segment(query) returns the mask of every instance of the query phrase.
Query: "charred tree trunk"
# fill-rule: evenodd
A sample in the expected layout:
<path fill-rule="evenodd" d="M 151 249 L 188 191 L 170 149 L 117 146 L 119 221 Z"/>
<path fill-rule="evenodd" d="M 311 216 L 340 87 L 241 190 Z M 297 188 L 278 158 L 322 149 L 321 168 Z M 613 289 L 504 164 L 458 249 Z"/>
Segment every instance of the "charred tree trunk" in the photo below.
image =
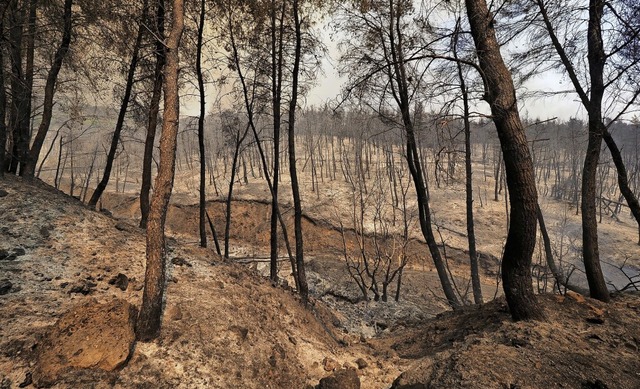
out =
<path fill-rule="evenodd" d="M 140 228 L 146 228 L 149 212 L 149 194 L 151 189 L 152 177 L 151 178 L 153 154 L 159 111 L 160 99 L 162 94 L 163 78 L 163 69 L 165 62 L 164 30 L 165 10 L 165 5 L 164 0 L 157 0 L 156 17 L 156 31 L 157 35 L 155 51 L 156 61 L 154 73 L 154 85 L 149 110 L 143 160 L 142 181 L 140 195 L 140 203 L 141 215 Z"/>
<path fill-rule="evenodd" d="M 637 213 L 636 220 L 640 217 L 640 207 L 635 197 L 629 188 L 624 167 L 622 160 L 617 158 L 619 151 L 614 141 L 608 134 L 602 120 L 602 104 L 605 88 L 603 75 L 607 57 L 604 48 L 602 33 L 602 18 L 605 4 L 604 0 L 589 0 L 589 17 L 587 35 L 587 40 L 590 86 L 588 95 L 586 90 L 582 86 L 575 70 L 556 34 L 549 18 L 545 4 L 542 0 L 535 0 L 538 6 L 546 28 L 552 42 L 579 97 L 589 116 L 588 134 L 588 144 L 583 167 L 582 186 L 582 198 L 583 256 L 591 297 L 605 301 L 609 301 L 609 294 L 600 265 L 598 241 L 595 198 L 596 188 L 596 172 L 600 154 L 600 149 L 603 136 L 612 154 L 618 173 L 618 180 L 620 188 L 630 207 L 635 207 Z"/>
<path fill-rule="evenodd" d="M 54 187 L 59 190 L 59 185 L 61 178 L 62 174 L 61 169 L 63 142 L 64 137 L 60 137 L 59 142 L 58 159 L 56 167 L 56 171 L 54 179 Z"/>
<path fill-rule="evenodd" d="M 63 18 L 64 29 L 62 41 L 55 54 L 53 63 L 47 77 L 43 107 L 43 115 L 36 135 L 32 146 L 29 152 L 29 156 L 20 172 L 25 176 L 33 177 L 39 156 L 50 126 L 53 113 L 53 101 L 57 79 L 71 42 L 72 22 L 72 0 L 65 0 L 64 7 L 64 20 Z"/>
<path fill-rule="evenodd" d="M 591 297 L 604 301 L 609 301 L 609 294 L 600 265 L 597 226 L 597 218 L 596 195 L 597 178 L 596 175 L 602 141 L 602 135 L 599 122 L 589 119 L 589 133 L 587 150 L 585 156 L 582 179 L 581 194 L 582 227 L 583 233 L 583 259 Z"/>
<path fill-rule="evenodd" d="M 493 25 L 493 16 L 489 11 L 485 0 L 466 0 L 467 12 L 480 66 L 484 76 L 486 93 L 485 98 L 490 105 L 493 118 L 499 137 L 504 158 L 507 184 L 511 207 L 510 224 L 502 260 L 502 270 L 503 286 L 508 305 L 514 320 L 540 320 L 545 317 L 533 291 L 530 265 L 536 241 L 537 212 L 538 207 L 533 165 L 524 129 L 519 116 L 515 91 L 511 75 L 502 58 Z"/>
<path fill-rule="evenodd" d="M 4 42 L 4 18 L 0 16 L 0 178 L 4 177 L 5 171 L 6 148 L 7 138 L 6 115 L 6 110 L 7 104 L 5 86 L 4 63 L 4 50 L 2 42 Z M 6 8 L 4 5 L 0 7 L 0 15 L 4 15 Z"/>
<path fill-rule="evenodd" d="M 617 171 L 617 177 L 618 183 L 621 193 L 627 202 L 633 216 L 638 224 L 638 245 L 640 245 L 640 203 L 637 197 L 630 188 L 627 171 L 620 151 L 615 141 L 607 129 L 603 127 L 603 138 L 609 149 Z"/>
<path fill-rule="evenodd" d="M 248 126 L 242 135 L 238 133 L 236 137 L 236 142 L 232 161 L 231 174 L 226 202 L 226 215 L 225 220 L 224 243 L 224 258 L 229 260 L 229 248 L 230 232 L 232 212 L 232 194 L 237 172 L 239 155 L 241 146 L 248 133 Z"/>
<path fill-rule="evenodd" d="M 276 1 L 272 0 L 271 5 L 271 61 L 273 120 L 273 179 L 272 200 L 270 222 L 270 279 L 275 282 L 278 277 L 278 227 L 278 195 L 279 179 L 280 149 L 281 113 L 283 61 L 284 18 L 286 2 L 282 2 L 282 8 L 280 17 L 277 21 L 276 14 Z M 279 25 L 275 22 L 278 21 Z"/>
<path fill-rule="evenodd" d="M 468 93 L 461 63 L 456 61 L 463 104 L 463 117 L 465 141 L 465 165 L 466 221 L 467 233 L 472 284 L 472 288 L 475 304 L 483 304 L 482 290 L 479 273 L 478 260 L 478 256 L 476 246 L 473 210 L 473 183 L 471 153 L 471 134 L 469 116 L 470 111 L 469 106 Z M 454 56 L 457 60 L 457 47 L 459 31 L 459 19 L 454 40 L 454 45 L 453 50 Z"/>
<path fill-rule="evenodd" d="M 199 221 L 200 247 L 207 247 L 207 239 L 205 217 L 206 219 L 206 169 L 205 152 L 204 135 L 205 103 L 205 89 L 202 71 L 202 51 L 206 4 L 205 0 L 201 0 L 200 5 L 200 12 L 198 28 L 198 34 L 196 60 L 196 69 L 200 99 L 200 114 L 198 120 L 198 138 L 200 162 L 200 176 L 199 199 Z"/>
<path fill-rule="evenodd" d="M 166 43 L 167 53 L 167 62 L 164 75 L 165 80 L 164 99 L 164 113 L 162 130 L 160 142 L 160 163 L 156 179 L 147 228 L 146 249 L 146 267 L 142 306 L 138 317 L 136 329 L 136 338 L 141 341 L 149 341 L 159 337 L 165 281 L 166 252 L 164 231 L 167 209 L 171 195 L 175 171 L 175 161 L 178 129 L 179 125 L 179 96 L 178 92 L 179 70 L 179 47 L 184 25 L 184 0 L 173 0 L 172 27 Z"/>
<path fill-rule="evenodd" d="M 35 38 L 36 34 L 37 8 L 37 0 L 30 0 L 29 4 L 27 24 L 26 49 L 25 74 L 26 90 L 27 98 L 25 112 L 29 112 L 29 117 L 24 128 L 22 137 L 26 140 L 24 147 L 24 153 L 21 157 L 20 175 L 24 176 L 26 172 L 25 168 L 29 168 L 30 160 L 30 153 L 29 146 L 31 138 L 31 122 L 32 104 L 34 77 Z M 66 28 L 66 20 L 63 20 L 63 25 L 64 23 Z M 33 176 L 32 172 L 26 176 Z M 45 92 L 45 101 L 46 99 L 46 90 Z M 55 58 L 54 65 L 55 67 Z"/>
<path fill-rule="evenodd" d="M 404 64 L 404 59 L 402 39 L 399 22 L 401 15 L 396 11 L 392 2 L 390 2 L 391 9 L 390 24 L 390 49 L 394 68 L 389 69 L 389 79 L 395 80 L 393 94 L 401 112 L 406 139 L 406 158 L 416 191 L 418 206 L 420 227 L 435 265 L 446 299 L 452 308 L 458 308 L 461 304 L 447 272 L 446 265 L 442 257 L 432 229 L 431 213 L 429 205 L 429 198 L 427 186 L 421 163 L 421 159 L 414 131 L 414 125 L 411 117 L 408 82 Z"/>
<path fill-rule="evenodd" d="M 556 263 L 553 255 L 550 238 L 546 226 L 541 208 L 538 206 L 537 216 L 540 229 L 543 240 L 545 255 L 547 264 L 555 279 L 558 286 L 558 290 L 562 286 L 569 290 L 579 293 L 583 295 L 588 295 L 589 291 L 576 285 L 570 284 L 568 279 L 566 279 L 563 270 Z"/>
<path fill-rule="evenodd" d="M 302 38 L 301 27 L 301 23 L 299 13 L 299 0 L 294 0 L 292 4 L 295 28 L 295 54 L 293 67 L 291 99 L 289 105 L 288 122 L 288 131 L 289 165 L 292 193 L 294 205 L 294 224 L 296 264 L 299 290 L 304 305 L 308 304 L 308 287 L 306 278 L 303 248 L 302 221 L 302 216 L 301 199 L 297 175 L 295 145 L 295 125 L 300 67 Z"/>
<path fill-rule="evenodd" d="M 596 175 L 602 142 L 603 130 L 601 106 L 605 88 L 604 84 L 603 75 L 606 56 L 604 49 L 601 26 L 605 2 L 601 0 L 589 0 L 589 18 L 587 38 L 588 42 L 588 57 L 591 86 L 588 111 L 589 117 L 588 129 L 589 133 L 587 149 L 584 163 L 582 181 L 582 200 L 581 204 L 583 235 L 583 258 L 591 297 L 607 302 L 610 298 L 600 264 L 597 227 L 596 190 L 597 180 Z"/>
<path fill-rule="evenodd" d="M 121 132 L 124 126 L 124 122 L 130 99 L 133 87 L 135 73 L 139 59 L 139 52 L 144 32 L 144 16 L 141 16 L 138 26 L 138 30 L 128 71 L 124 95 L 122 99 L 121 105 L 115 128 L 105 166 L 102 179 L 97 186 L 88 204 L 91 208 L 95 208 L 97 203 L 108 184 L 111 172 L 118 147 Z M 143 15 L 146 15 L 148 11 L 148 0 L 144 0 L 143 5 Z"/>
<path fill-rule="evenodd" d="M 221 255 L 221 251 L 218 238 L 216 231 L 215 226 L 207 211 L 206 215 L 210 229 L 212 234 L 212 238 L 213 238 L 216 251 L 216 252 L 220 257 Z"/>
<path fill-rule="evenodd" d="M 28 152 L 29 142 L 28 138 L 30 114 L 28 110 L 30 105 L 30 97 L 22 62 L 23 40 L 23 32 L 25 16 L 24 9 L 20 8 L 19 0 L 11 0 L 7 3 L 8 35 L 8 51 L 11 70 L 10 77 L 10 90 L 11 102 L 9 116 L 9 128 L 12 133 L 11 158 L 8 168 L 8 171 L 14 174 L 18 174 L 18 167 L 25 162 L 25 159 Z"/>
<path fill-rule="evenodd" d="M 242 86 L 243 98 L 248 120 L 248 124 L 253 134 L 259 153 L 268 188 L 272 197 L 274 196 L 273 184 L 268 172 L 268 166 L 260 138 L 253 118 L 254 114 L 253 107 L 253 100 L 249 95 L 249 90 L 240 65 L 238 50 L 235 40 L 233 24 L 230 15 L 228 22 L 231 43 L 233 54 L 233 59 L 236 66 L 236 70 Z M 282 233 L 285 245 L 290 261 L 294 280 L 298 289 L 299 289 L 296 265 L 296 261 L 293 256 L 289 241 L 286 225 L 279 209 L 279 205 L 275 201 L 275 209 Z"/>

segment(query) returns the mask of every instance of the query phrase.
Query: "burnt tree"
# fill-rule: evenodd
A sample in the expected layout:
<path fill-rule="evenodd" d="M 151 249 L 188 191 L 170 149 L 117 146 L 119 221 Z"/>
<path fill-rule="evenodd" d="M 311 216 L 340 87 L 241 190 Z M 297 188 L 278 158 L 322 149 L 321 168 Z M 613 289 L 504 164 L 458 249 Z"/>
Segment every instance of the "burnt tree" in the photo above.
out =
<path fill-rule="evenodd" d="M 533 291 L 530 265 L 536 241 L 537 215 L 538 206 L 533 163 L 528 146 L 524 128 L 519 115 L 514 84 L 510 73 L 503 60 L 495 33 L 493 15 L 489 10 L 485 0 L 466 0 L 467 12 L 479 62 L 485 81 L 485 98 L 490 105 L 492 116 L 500 141 L 504 159 L 507 184 L 511 209 L 510 224 L 502 260 L 502 274 L 504 291 L 513 320 L 540 320 L 545 317 Z"/>
<path fill-rule="evenodd" d="M 151 202 L 149 217 L 147 225 L 146 250 L 146 267 L 142 306 L 137 320 L 136 333 L 137 339 L 141 341 L 149 341 L 159 337 L 160 330 L 165 281 L 165 273 L 166 253 L 164 231 L 167 210 L 173 187 L 178 127 L 179 127 L 179 48 L 184 26 L 184 0 L 173 0 L 172 27 L 166 43 L 166 64 L 164 72 L 164 109 L 163 122 L 160 143 L 160 162 L 157 176 L 155 182 L 155 188 Z"/>

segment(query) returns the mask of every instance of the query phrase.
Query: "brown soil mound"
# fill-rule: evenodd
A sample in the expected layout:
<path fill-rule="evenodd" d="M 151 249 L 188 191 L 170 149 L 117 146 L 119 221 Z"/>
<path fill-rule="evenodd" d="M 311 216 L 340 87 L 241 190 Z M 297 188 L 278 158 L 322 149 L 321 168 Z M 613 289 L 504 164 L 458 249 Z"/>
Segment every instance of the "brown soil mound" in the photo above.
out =
<path fill-rule="evenodd" d="M 396 350 L 400 357 L 415 359 L 414 366 L 400 376 L 393 387 L 398 388 L 623 388 L 631 389 L 640 387 L 640 324 L 638 320 L 640 301 L 637 296 L 619 296 L 609 305 L 590 299 L 545 295 L 540 297 L 548 318 L 546 322 L 512 322 L 503 299 L 494 301 L 481 307 L 470 308 L 460 312 L 448 312 L 427 323 L 422 329 L 403 331 L 380 342 Z"/>

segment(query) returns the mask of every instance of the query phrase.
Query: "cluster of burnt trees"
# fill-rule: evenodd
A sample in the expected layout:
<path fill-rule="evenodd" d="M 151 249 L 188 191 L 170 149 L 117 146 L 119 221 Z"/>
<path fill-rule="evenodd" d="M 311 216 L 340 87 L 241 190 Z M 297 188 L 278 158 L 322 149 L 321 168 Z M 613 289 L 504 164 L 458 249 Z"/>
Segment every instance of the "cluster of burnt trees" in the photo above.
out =
<path fill-rule="evenodd" d="M 473 220 L 472 121 L 480 116 L 491 121 L 497 132 L 503 164 L 496 164 L 497 186 L 502 176 L 509 195 L 509 228 L 502 260 L 503 287 L 514 320 L 543 319 L 532 286 L 531 265 L 538 225 L 545 226 L 537 199 L 540 180 L 558 197 L 574 196 L 582 211 L 583 257 L 591 296 L 607 302 L 609 295 L 600 266 L 597 229 L 598 204 L 603 205 L 605 179 L 597 174 L 604 142 L 612 160 L 621 198 L 608 200 L 626 204 L 640 226 L 640 208 L 637 197 L 637 167 L 621 151 L 611 129 L 635 108 L 640 89 L 635 81 L 640 69 L 638 3 L 631 0 L 577 0 L 558 2 L 539 0 L 495 1 L 475 0 L 419 3 L 409 0 L 315 1 L 311 0 L 217 1 L 111 0 L 98 4 L 81 0 L 8 0 L 0 4 L 0 172 L 35 177 L 54 146 L 42 153 L 46 140 L 59 148 L 55 182 L 60 180 L 63 145 L 72 151 L 82 134 L 101 123 L 86 124 L 77 110 L 85 96 L 108 99 L 105 87 L 113 88 L 120 104 L 109 146 L 104 148 L 104 164 L 96 144 L 80 190 L 82 199 L 89 196 L 92 174 L 103 173 L 87 203 L 95 208 L 109 184 L 115 164 L 126 166 L 123 186 L 127 184 L 128 166 L 119 156 L 126 155 L 123 136 L 132 132 L 127 122 L 145 128 L 142 164 L 140 189 L 141 227 L 147 228 L 147 267 L 143 302 L 138 325 L 139 339 L 153 339 L 159 332 L 165 278 L 164 223 L 174 181 L 180 117 L 180 91 L 196 91 L 200 111 L 191 127 L 197 132 L 200 208 L 200 245 L 207 246 L 206 200 L 207 164 L 214 165 L 205 135 L 206 85 L 218 92 L 217 105 L 238 108 L 231 114 L 219 118 L 231 153 L 224 254 L 215 239 L 218 252 L 228 258 L 231 202 L 238 164 L 246 165 L 244 147 L 250 143 L 256 159 L 251 159 L 267 183 L 271 200 L 270 237 L 271 279 L 278 280 L 278 250 L 281 235 L 302 302 L 308 301 L 302 228 L 302 203 L 298 172 L 300 161 L 296 139 L 305 139 L 305 153 L 311 156 L 312 184 L 317 193 L 324 167 L 332 161 L 335 180 L 335 138 L 301 134 L 299 108 L 319 69 L 324 47 L 315 30 L 322 17 L 330 19 L 342 48 L 339 69 L 348 80 L 342 99 L 331 107 L 335 115 L 351 110 L 374 116 L 400 138 L 384 158 L 402 157 L 409 174 L 391 169 L 387 177 L 398 209 L 409 193 L 417 199 L 417 223 L 438 273 L 444 294 L 453 309 L 463 304 L 448 271 L 434 232 L 433 216 L 429 204 L 429 170 L 420 134 L 426 128 L 437 128 L 441 136 L 432 171 L 437 186 L 454 176 L 458 145 L 463 147 L 467 205 L 467 230 L 474 302 L 482 303 Z M 537 147 L 544 139 L 529 139 L 518 109 L 517 91 L 528 79 L 558 68 L 571 83 L 571 95 L 578 97 L 588 118 L 583 157 L 570 161 L 571 173 L 560 172 L 560 155 L 547 155 Z M 342 165 L 342 173 L 353 189 L 354 211 L 364 212 L 363 161 L 369 157 L 354 139 L 356 156 L 344 156 L 355 165 Z M 280 207 L 283 192 L 280 168 L 287 165 L 295 228 L 290 238 Z M 49 135 L 57 96 L 68 96 L 60 109 L 69 112 L 69 125 L 76 133 Z M 402 261 L 396 271 L 388 270 L 382 283 L 382 299 L 386 299 L 388 284 L 402 272 Z M 385 267 L 396 254 L 377 244 L 378 264 Z M 151 192 L 156 144 L 160 146 L 152 197 Z M 434 125 L 428 126 L 426 111 L 439 111 Z M 354 279 L 367 273 L 352 261 Z M 409 224 L 406 208 L 402 215 L 406 238 Z M 464 135 L 462 145 L 453 141 L 455 131 Z M 378 286 L 363 281 L 361 288 L 373 288 L 378 297 Z M 74 152 L 69 161 L 74 188 Z M 209 181 L 216 186 L 214 169 L 209 168 Z M 521 41 L 539 42 L 518 50 Z M 363 230 L 362 219 L 355 216 L 352 222 Z M 158 123 L 162 122 L 159 142 L 155 139 Z M 540 157 L 552 163 L 534 165 Z M 387 226 L 377 225 L 385 235 Z"/>

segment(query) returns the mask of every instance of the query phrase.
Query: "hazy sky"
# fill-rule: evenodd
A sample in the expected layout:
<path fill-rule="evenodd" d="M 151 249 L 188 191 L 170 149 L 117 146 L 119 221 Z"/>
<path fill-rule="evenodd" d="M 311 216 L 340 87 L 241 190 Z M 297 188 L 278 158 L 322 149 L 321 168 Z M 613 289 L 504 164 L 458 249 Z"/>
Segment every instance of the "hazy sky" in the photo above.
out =
<path fill-rule="evenodd" d="M 533 119 L 537 118 L 548 119 L 555 117 L 564 120 L 574 117 L 585 117 L 585 112 L 580 103 L 576 93 L 571 93 L 564 95 L 524 99 L 519 95 L 519 105 L 521 116 Z M 339 52 L 335 44 L 325 39 L 328 49 L 327 57 L 323 62 L 323 74 L 319 78 L 316 86 L 307 94 L 307 105 L 321 106 L 328 101 L 336 99 L 340 94 L 346 79 L 339 77 L 337 72 L 334 68 L 337 64 Z M 556 91 L 573 89 L 568 80 L 563 80 L 559 74 L 550 74 L 550 73 L 531 79 L 520 92 L 530 91 Z M 487 113 L 488 107 L 485 102 L 479 102 L 478 109 Z"/>
<path fill-rule="evenodd" d="M 530 97 L 524 98 L 524 94 L 529 95 L 533 92 L 546 91 L 573 91 L 573 87 L 568 79 L 557 72 L 547 72 L 528 81 L 523 87 L 518 89 L 518 99 L 520 114 L 524 118 L 545 120 L 555 118 L 565 121 L 571 118 L 586 119 L 586 114 L 575 92 L 571 92 L 561 95 L 555 95 L 540 97 Z M 314 87 L 309 91 L 304 100 L 301 98 L 300 103 L 309 106 L 323 106 L 327 101 L 331 105 L 335 105 L 338 100 L 345 83 L 347 79 L 339 77 L 336 68 L 338 64 L 339 52 L 337 44 L 329 39 L 330 27 L 326 25 L 319 29 L 323 35 L 323 40 L 327 48 L 327 53 L 322 62 L 322 72 L 319 76 Z M 198 102 L 196 97 L 183 98 L 184 113 L 190 115 L 198 115 Z M 485 101 L 476 101 L 477 105 L 474 109 L 481 112 L 488 113 L 489 109 Z M 219 91 L 215 91 L 209 85 L 207 109 L 214 96 Z"/>
<path fill-rule="evenodd" d="M 546 74 L 534 78 L 527 83 L 524 88 L 519 90 L 519 107 L 522 118 L 548 120 L 555 117 L 564 121 L 574 117 L 585 119 L 586 115 L 576 93 L 570 93 L 562 95 L 539 97 L 523 99 L 522 93 L 537 91 L 548 91 L 573 90 L 568 80 L 564 79 L 558 74 Z M 319 76 L 315 86 L 309 91 L 305 99 L 299 102 L 308 106 L 322 106 L 327 102 L 334 106 L 339 98 L 346 79 L 339 77 L 336 68 L 338 57 L 337 50 L 333 44 L 327 57 L 323 61 L 322 72 Z M 199 108 L 196 93 L 182 98 L 183 114 L 197 116 Z M 210 109 L 210 105 L 218 91 L 213 86 L 209 85 L 207 95 L 207 109 Z M 488 107 L 485 101 L 478 101 L 474 109 L 488 114 Z"/>

